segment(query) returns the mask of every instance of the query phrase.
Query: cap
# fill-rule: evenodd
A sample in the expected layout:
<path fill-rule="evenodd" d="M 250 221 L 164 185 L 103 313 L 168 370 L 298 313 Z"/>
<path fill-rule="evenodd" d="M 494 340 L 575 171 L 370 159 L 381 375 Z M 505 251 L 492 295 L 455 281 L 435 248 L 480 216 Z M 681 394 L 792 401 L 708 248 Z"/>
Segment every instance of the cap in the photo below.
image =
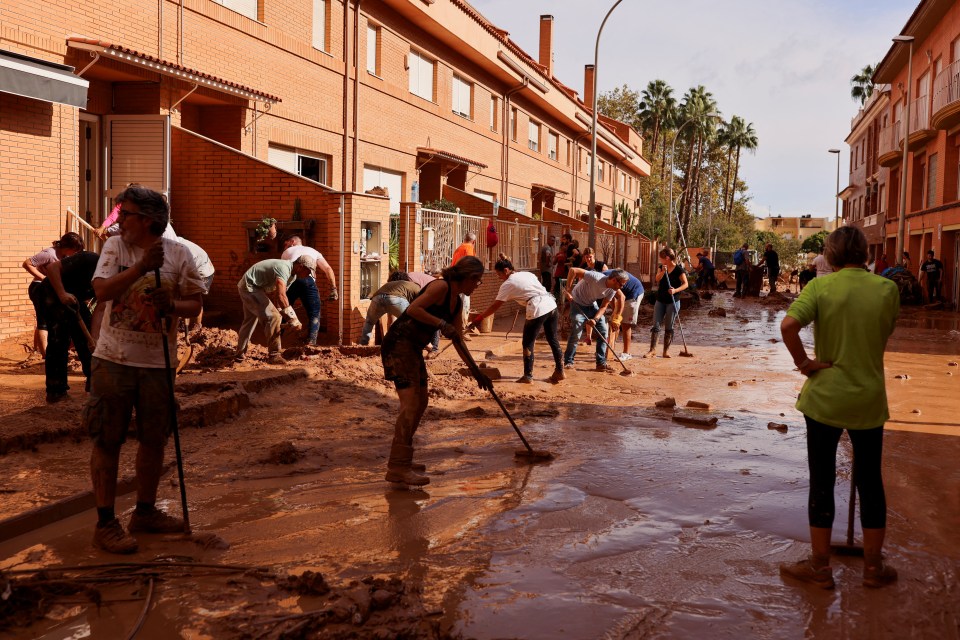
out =
<path fill-rule="evenodd" d="M 315 276 L 316 267 L 316 263 L 314 259 L 310 256 L 306 255 L 301 255 L 294 263 L 295 266 L 299 266 L 306 267 L 309 271 L 311 276 Z"/>

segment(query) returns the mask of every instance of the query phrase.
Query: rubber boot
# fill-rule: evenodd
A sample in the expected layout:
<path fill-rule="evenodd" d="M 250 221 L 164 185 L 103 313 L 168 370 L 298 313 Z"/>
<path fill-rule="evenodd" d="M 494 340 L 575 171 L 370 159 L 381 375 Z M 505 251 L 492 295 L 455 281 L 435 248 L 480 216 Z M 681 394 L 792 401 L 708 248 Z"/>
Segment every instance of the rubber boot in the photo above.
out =
<path fill-rule="evenodd" d="M 655 357 L 656 349 L 659 339 L 659 330 L 651 330 L 651 335 L 650 348 L 648 352 L 645 357 L 647 358 L 651 358 Z"/>
<path fill-rule="evenodd" d="M 394 443 L 391 448 L 385 480 L 394 483 L 399 483 L 414 486 L 423 486 L 429 484 L 429 478 L 420 475 L 411 469 L 413 457 L 413 447 Z"/>
<path fill-rule="evenodd" d="M 663 358 L 668 358 L 672 357 L 667 353 L 672 343 L 674 331 L 668 329 L 665 333 L 664 339 Z"/>

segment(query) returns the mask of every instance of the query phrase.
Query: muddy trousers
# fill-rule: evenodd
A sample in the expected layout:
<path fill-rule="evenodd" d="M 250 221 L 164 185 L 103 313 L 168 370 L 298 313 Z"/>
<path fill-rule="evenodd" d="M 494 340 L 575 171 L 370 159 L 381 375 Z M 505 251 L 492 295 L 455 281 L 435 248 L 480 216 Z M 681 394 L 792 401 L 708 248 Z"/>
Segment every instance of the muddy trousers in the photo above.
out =
<path fill-rule="evenodd" d="M 735 271 L 735 278 L 736 286 L 735 295 L 747 295 L 749 291 L 749 271 L 746 269 L 737 268 Z"/>
<path fill-rule="evenodd" d="M 828 426 L 805 415 L 807 426 L 807 445 L 810 486 L 808 505 L 809 526 L 820 528 L 832 528 L 835 513 L 834 492 L 836 480 L 836 454 L 839 441 L 844 429 Z M 856 486 L 860 501 L 860 519 L 863 529 L 883 529 L 886 525 L 886 503 L 881 471 L 883 426 L 875 428 L 847 430 L 853 447 Z"/>
<path fill-rule="evenodd" d="M 395 470 L 408 470 L 412 463 L 414 450 L 413 445 L 413 438 L 418 428 L 428 404 L 427 386 L 414 385 L 403 389 L 398 389 L 398 394 L 400 398 L 400 409 L 395 426 L 395 431 L 388 462 L 388 469 Z"/>
<path fill-rule="evenodd" d="M 599 311 L 598 303 L 594 302 L 590 305 L 582 306 L 571 300 L 570 307 L 571 328 L 564 356 L 564 363 L 573 365 L 578 343 L 585 329 L 587 320 L 593 318 Z M 606 346 L 602 340 L 596 340 L 595 363 L 599 366 L 606 365 Z M 596 331 L 606 340 L 608 336 L 606 319 L 602 315 L 596 322 Z M 592 333 L 593 329 L 586 329 Z"/>
<path fill-rule="evenodd" d="M 523 362 L 524 376 L 532 377 L 533 373 L 535 341 L 542 329 L 553 354 L 556 369 L 562 369 L 563 363 L 558 334 L 558 325 L 559 317 L 558 310 L 555 309 L 537 318 L 528 320 L 524 324 L 522 343 L 523 351 Z"/>
<path fill-rule="evenodd" d="M 316 344 L 320 327 L 321 311 L 321 302 L 315 279 L 308 276 L 303 278 L 298 278 L 287 288 L 287 296 L 289 304 L 293 306 L 298 299 L 302 304 L 307 316 L 308 326 L 308 334 L 307 341 L 311 346 Z"/>
<path fill-rule="evenodd" d="M 76 314 L 60 303 L 56 302 L 48 305 L 45 312 L 48 322 L 49 337 L 45 362 L 46 393 L 51 394 L 60 394 L 68 391 L 68 369 L 69 349 L 72 340 L 86 380 L 86 384 L 88 391 L 91 371 L 91 353 L 86 337 L 81 328 Z M 85 304 L 81 303 L 79 308 L 82 319 L 89 331 L 91 316 Z"/>
<path fill-rule="evenodd" d="M 281 349 L 280 333 L 281 315 L 267 295 L 261 290 L 249 292 L 242 280 L 237 287 L 243 307 L 244 316 L 238 335 L 237 355 L 243 355 L 247 350 L 254 331 L 259 321 L 263 323 L 265 336 L 268 343 L 269 354 L 278 354 Z"/>

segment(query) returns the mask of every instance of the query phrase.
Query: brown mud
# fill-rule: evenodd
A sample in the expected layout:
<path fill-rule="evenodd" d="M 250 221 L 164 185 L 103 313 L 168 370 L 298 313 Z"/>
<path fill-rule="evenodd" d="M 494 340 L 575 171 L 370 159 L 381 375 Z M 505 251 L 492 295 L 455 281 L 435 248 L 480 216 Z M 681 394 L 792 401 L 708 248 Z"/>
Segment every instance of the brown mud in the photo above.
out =
<path fill-rule="evenodd" d="M 426 463 L 431 484 L 419 491 L 393 491 L 382 479 L 398 401 L 375 356 L 331 349 L 295 352 L 289 366 L 305 367 L 310 377 L 260 392 L 242 416 L 210 428 L 183 430 L 187 485 L 195 530 L 216 532 L 232 544 L 228 550 L 203 550 L 175 536 L 141 536 L 137 563 L 162 558 L 269 568 L 272 576 L 305 576 L 306 591 L 283 589 L 283 579 L 252 575 L 185 575 L 160 579 L 138 638 L 277 637 L 282 630 L 305 637 L 652 638 L 680 637 L 839 638 L 960 637 L 960 492 L 959 397 L 960 329 L 952 312 L 905 309 L 886 358 L 891 415 L 885 439 L 885 475 L 890 513 L 887 555 L 902 577 L 896 585 L 875 592 L 860 586 L 861 559 L 835 559 L 836 589 L 830 593 L 782 581 L 776 565 L 806 554 L 806 463 L 803 421 L 792 405 L 802 382 L 780 341 L 778 327 L 790 297 L 740 301 L 722 292 L 681 316 L 693 357 L 627 361 L 633 377 L 593 373 L 592 348 L 580 346 L 577 367 L 559 387 L 543 382 L 552 369 L 546 344 L 538 343 L 534 385 L 514 384 L 522 369 L 519 352 L 496 357 L 505 379 L 496 386 L 533 447 L 559 454 L 550 464 L 519 464 L 512 458 L 519 442 L 493 401 L 460 373 L 453 349 L 429 364 L 432 403 L 416 439 L 418 461 Z M 8 494 L 0 494 L 0 518 L 49 499 L 50 488 L 85 490 L 88 444 L 65 441 L 2 457 Z M 145 586 L 137 582 L 103 597 L 126 600 L 95 606 L 73 595 L 39 621 L 2 632 L 3 637 L 117 637 L 131 629 L 144 608 Z M 90 548 L 93 514 L 81 514 L 0 545 L 0 571 L 116 561 Z M 233 332 L 212 330 L 186 380 L 271 368 L 256 349 L 243 364 L 223 363 Z M 844 532 L 851 455 L 844 438 L 838 458 L 836 541 Z M 502 345 L 506 325 L 467 344 L 477 356 Z M 161 489 L 161 508 L 179 510 L 175 476 L 167 476 Z M 718 420 L 710 431 L 669 421 L 677 415 Z M 632 351 L 645 351 L 650 309 L 645 306 Z M 682 409 L 657 410 L 653 403 L 671 396 Z M 131 511 L 130 497 L 118 501 L 118 511 Z M 134 447 L 126 446 L 123 463 L 130 466 Z"/>

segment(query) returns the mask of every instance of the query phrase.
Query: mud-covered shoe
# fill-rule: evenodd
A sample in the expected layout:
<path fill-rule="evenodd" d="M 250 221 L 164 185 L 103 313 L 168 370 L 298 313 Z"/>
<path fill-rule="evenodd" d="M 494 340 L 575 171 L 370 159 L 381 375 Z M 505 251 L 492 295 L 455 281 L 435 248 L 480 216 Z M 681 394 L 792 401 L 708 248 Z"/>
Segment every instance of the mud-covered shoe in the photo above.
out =
<path fill-rule="evenodd" d="M 427 468 L 425 464 L 419 463 L 412 463 L 410 466 L 411 470 L 417 473 L 425 473 Z"/>
<path fill-rule="evenodd" d="M 573 362 L 569 362 L 564 364 L 564 369 L 574 369 L 575 367 L 574 363 Z"/>
<path fill-rule="evenodd" d="M 268 364 L 275 365 L 285 365 L 286 361 L 280 353 L 274 353 L 270 354 L 267 360 Z"/>
<path fill-rule="evenodd" d="M 608 364 L 597 364 L 595 368 L 595 372 L 608 373 L 613 373 L 614 371 L 613 367 Z"/>
<path fill-rule="evenodd" d="M 813 564 L 810 558 L 805 559 L 794 563 L 784 563 L 779 566 L 781 576 L 787 576 L 800 581 L 810 583 L 825 589 L 832 589 L 835 585 L 831 567 L 827 566 L 817 569 Z"/>
<path fill-rule="evenodd" d="M 158 509 L 154 508 L 150 513 L 140 513 L 136 511 L 132 515 L 127 529 L 132 533 L 140 532 L 147 533 L 178 533 L 184 531 L 184 520 L 171 516 Z"/>
<path fill-rule="evenodd" d="M 863 586 L 870 588 L 880 588 L 891 584 L 898 580 L 898 575 L 897 570 L 882 562 L 878 565 L 870 566 L 865 565 L 863 572 Z"/>
<path fill-rule="evenodd" d="M 424 486 L 430 483 L 430 479 L 415 472 L 412 467 L 404 469 L 388 469 L 385 479 L 388 482 L 413 486 Z"/>
<path fill-rule="evenodd" d="M 533 380 L 532 376 L 524 375 L 523 376 L 519 378 L 516 382 L 522 384 L 532 384 Z"/>
<path fill-rule="evenodd" d="M 125 532 L 118 519 L 115 518 L 107 524 L 103 526 L 97 525 L 93 538 L 93 547 L 115 554 L 130 554 L 135 553 L 138 549 L 138 545 L 137 540 Z"/>
<path fill-rule="evenodd" d="M 549 382 L 552 384 L 558 384 L 565 379 L 565 375 L 563 369 L 557 368 L 547 380 Z"/>

